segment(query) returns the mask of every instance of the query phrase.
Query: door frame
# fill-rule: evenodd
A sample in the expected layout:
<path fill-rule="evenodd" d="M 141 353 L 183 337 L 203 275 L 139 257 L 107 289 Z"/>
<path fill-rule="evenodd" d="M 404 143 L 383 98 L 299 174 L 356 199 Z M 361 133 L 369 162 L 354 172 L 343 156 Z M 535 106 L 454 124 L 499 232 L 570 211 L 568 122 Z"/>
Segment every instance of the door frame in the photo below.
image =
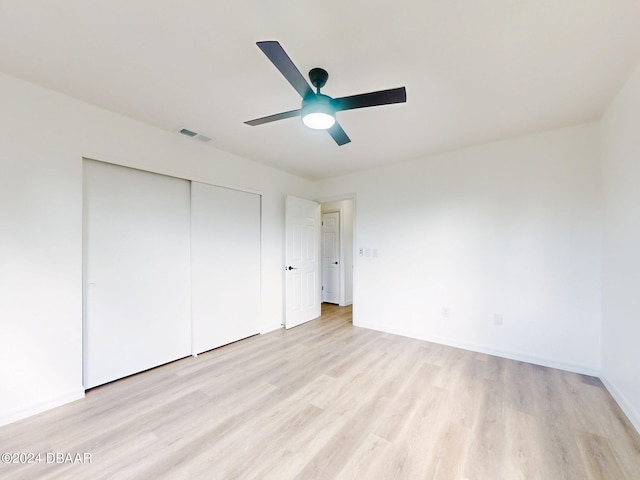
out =
<path fill-rule="evenodd" d="M 356 304 L 357 290 L 357 270 L 358 256 L 356 255 L 357 249 L 357 196 L 355 192 L 340 195 L 321 197 L 316 201 L 320 203 L 322 213 L 322 205 L 328 203 L 338 202 L 351 199 L 353 208 L 352 215 L 352 225 L 353 237 L 351 246 L 345 246 L 343 242 L 344 232 L 344 212 L 340 210 L 341 261 L 341 285 L 340 306 L 348 305 L 347 300 L 344 295 L 345 281 L 344 282 L 346 265 L 344 259 L 345 250 L 350 247 L 352 255 L 352 294 L 351 303 L 353 306 L 353 319 L 355 324 L 357 312 Z M 330 208 L 327 212 L 331 211 Z"/>

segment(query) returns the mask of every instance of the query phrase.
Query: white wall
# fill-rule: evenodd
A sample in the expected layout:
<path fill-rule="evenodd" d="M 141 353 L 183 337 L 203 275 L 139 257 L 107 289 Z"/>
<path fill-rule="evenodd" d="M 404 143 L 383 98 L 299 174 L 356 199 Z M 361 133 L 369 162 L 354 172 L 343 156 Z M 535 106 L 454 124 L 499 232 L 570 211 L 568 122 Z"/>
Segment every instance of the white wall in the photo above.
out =
<path fill-rule="evenodd" d="M 364 248 L 371 256 L 356 257 L 354 324 L 581 372 L 598 374 L 600 366 L 601 228 L 599 201 L 599 152 L 598 125 L 590 124 L 475 147 L 321 182 L 319 195 L 324 198 L 348 192 L 356 192 L 356 249 Z M 503 325 L 494 325 L 494 314 L 503 315 Z"/>
<path fill-rule="evenodd" d="M 356 192 L 356 245 L 378 251 L 378 257 L 355 257 L 355 324 L 597 375 L 602 367 L 602 378 L 640 431 L 640 383 L 638 379 L 640 324 L 637 320 L 640 267 L 640 71 L 636 71 L 609 109 L 602 124 L 584 125 L 476 147 L 316 183 L 312 183 L 0 74 L 0 425 L 82 396 L 82 157 L 86 157 L 204 182 L 262 193 L 262 280 L 261 331 L 279 328 L 283 314 L 284 195 L 331 199 Z M 601 173 L 604 177 L 604 242 L 599 197 Z M 503 325 L 494 325 L 495 313 L 503 314 Z"/>
<path fill-rule="evenodd" d="M 0 425 L 82 396 L 82 158 L 86 157 L 198 181 L 262 193 L 262 279 L 261 330 L 266 331 L 278 328 L 283 320 L 283 279 L 284 199 L 286 194 L 305 196 L 314 191 L 314 184 L 179 136 L 100 109 L 5 75 L 0 75 Z"/>
<path fill-rule="evenodd" d="M 602 365 L 602 379 L 640 432 L 640 65 L 610 106 L 602 122 L 603 136 L 604 253 L 603 264 Z"/>

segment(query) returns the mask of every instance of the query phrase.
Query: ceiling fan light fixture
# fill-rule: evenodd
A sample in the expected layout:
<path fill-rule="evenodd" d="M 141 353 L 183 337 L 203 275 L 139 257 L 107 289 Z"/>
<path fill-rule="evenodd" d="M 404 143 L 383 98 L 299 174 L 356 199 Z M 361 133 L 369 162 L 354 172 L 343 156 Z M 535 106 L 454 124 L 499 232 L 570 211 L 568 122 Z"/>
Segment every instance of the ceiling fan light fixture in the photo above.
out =
<path fill-rule="evenodd" d="M 335 123 L 335 111 L 330 102 L 330 98 L 321 94 L 317 94 L 312 99 L 303 101 L 301 115 L 303 123 L 309 128 L 317 130 L 326 130 L 332 127 Z"/>
<path fill-rule="evenodd" d="M 321 130 L 325 130 L 331 128 L 335 123 L 335 117 L 330 114 L 321 112 L 312 112 L 305 115 L 302 119 L 304 124 L 308 127 L 312 129 Z"/>

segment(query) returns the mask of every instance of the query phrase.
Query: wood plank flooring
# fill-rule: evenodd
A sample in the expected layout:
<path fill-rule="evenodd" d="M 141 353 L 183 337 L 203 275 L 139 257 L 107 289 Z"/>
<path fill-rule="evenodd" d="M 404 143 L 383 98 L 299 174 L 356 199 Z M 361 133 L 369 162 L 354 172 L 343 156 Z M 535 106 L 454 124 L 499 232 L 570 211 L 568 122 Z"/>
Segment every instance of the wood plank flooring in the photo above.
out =
<path fill-rule="evenodd" d="M 355 327 L 351 323 L 351 308 L 324 305 L 322 318 L 295 328 L 253 337 L 193 358 L 187 358 L 89 391 L 85 399 L 0 428 L 0 452 L 41 453 L 41 464 L 0 464 L 0 479 L 211 479 L 344 480 L 348 479 L 535 480 L 640 479 L 640 437 L 598 379 Z M 91 463 L 47 463 L 46 452 L 91 454 Z"/>

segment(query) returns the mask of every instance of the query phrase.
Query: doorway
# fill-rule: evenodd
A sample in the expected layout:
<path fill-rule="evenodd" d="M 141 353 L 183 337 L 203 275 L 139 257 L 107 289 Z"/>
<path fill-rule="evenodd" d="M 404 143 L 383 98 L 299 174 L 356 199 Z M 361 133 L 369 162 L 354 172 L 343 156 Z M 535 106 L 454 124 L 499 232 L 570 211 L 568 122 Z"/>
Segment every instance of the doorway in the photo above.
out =
<path fill-rule="evenodd" d="M 323 222 L 321 239 L 322 263 L 322 302 L 345 306 L 352 305 L 353 301 L 354 236 L 354 198 L 347 198 L 339 200 L 320 202 Z"/>

